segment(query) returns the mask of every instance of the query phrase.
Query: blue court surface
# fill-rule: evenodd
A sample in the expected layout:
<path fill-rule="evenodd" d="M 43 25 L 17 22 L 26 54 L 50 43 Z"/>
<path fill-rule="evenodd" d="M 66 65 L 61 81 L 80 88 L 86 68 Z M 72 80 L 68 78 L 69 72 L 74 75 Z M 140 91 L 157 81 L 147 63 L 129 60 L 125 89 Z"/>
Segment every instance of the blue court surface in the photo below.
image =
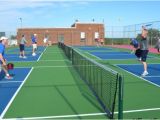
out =
<path fill-rule="evenodd" d="M 7 61 L 37 61 L 39 58 L 41 54 L 42 54 L 46 47 L 40 46 L 39 46 L 36 53 L 36 56 L 32 56 L 32 47 L 26 47 L 25 50 L 26 54 L 25 54 L 27 58 L 23 59 L 24 58 L 19 58 L 19 48 L 16 48 L 7 50 L 6 54 L 3 56 L 5 57 Z"/>
<path fill-rule="evenodd" d="M 19 54 L 5 54 L 5 56 L 4 56 L 7 60 L 8 61 L 37 61 L 42 53 L 37 53 L 36 56 L 32 56 L 32 53 L 28 54 L 25 54 L 27 58 L 23 59 L 24 58 L 19 58 Z"/>
<path fill-rule="evenodd" d="M 91 52 L 89 53 L 101 59 L 136 59 L 137 57 L 135 55 L 128 52 Z"/>
<path fill-rule="evenodd" d="M 82 46 L 80 47 L 76 47 L 79 48 L 81 50 L 89 50 L 87 51 L 92 50 L 113 50 L 110 48 L 101 47 L 91 46 Z"/>
<path fill-rule="evenodd" d="M 149 64 L 148 66 L 148 70 L 149 74 L 147 76 L 143 77 L 144 79 L 153 84 L 160 87 L 160 64 Z M 134 64 L 130 65 L 116 65 L 123 69 L 137 76 L 141 77 L 142 72 L 144 71 L 143 69 L 143 65 L 137 64 Z"/>
<path fill-rule="evenodd" d="M 0 79 L 0 116 L 4 110 L 9 102 L 12 98 L 14 94 L 15 94 L 17 90 L 25 79 L 29 72 L 30 72 L 31 68 L 16 68 L 12 71 L 14 78 L 15 79 L 9 80 L 5 79 L 4 76 L 5 76 L 3 72 L 0 73 L 1 74 Z"/>
<path fill-rule="evenodd" d="M 16 48 L 12 49 L 6 50 L 7 54 L 9 52 L 18 52 L 19 54 L 19 48 Z M 43 52 L 46 47 L 40 46 L 38 46 L 37 49 L 38 52 Z M 28 52 L 32 52 L 32 47 L 25 47 L 25 51 Z"/>

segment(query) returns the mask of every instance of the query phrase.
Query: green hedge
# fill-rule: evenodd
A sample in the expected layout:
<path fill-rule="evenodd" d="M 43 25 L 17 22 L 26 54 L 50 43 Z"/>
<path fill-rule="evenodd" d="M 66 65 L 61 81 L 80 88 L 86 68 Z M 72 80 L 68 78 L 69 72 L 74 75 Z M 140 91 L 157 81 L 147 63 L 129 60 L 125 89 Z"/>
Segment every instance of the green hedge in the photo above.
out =
<path fill-rule="evenodd" d="M 111 44 L 116 45 L 130 44 L 130 39 L 128 38 L 105 38 L 105 44 L 108 45 L 113 45 Z"/>

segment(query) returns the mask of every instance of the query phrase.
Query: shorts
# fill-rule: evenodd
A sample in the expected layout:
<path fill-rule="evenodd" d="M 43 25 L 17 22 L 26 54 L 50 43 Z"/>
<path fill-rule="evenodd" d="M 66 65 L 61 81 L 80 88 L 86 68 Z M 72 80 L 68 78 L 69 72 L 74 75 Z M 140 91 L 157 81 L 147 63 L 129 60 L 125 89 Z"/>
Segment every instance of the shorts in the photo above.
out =
<path fill-rule="evenodd" d="M 24 44 L 21 44 L 19 45 L 20 51 L 24 51 Z"/>
<path fill-rule="evenodd" d="M 142 50 L 138 49 L 135 51 L 135 55 L 136 55 L 138 59 L 139 57 L 140 59 L 141 55 Z"/>
<path fill-rule="evenodd" d="M 37 44 L 32 44 L 33 48 L 33 49 L 37 49 Z"/>
<path fill-rule="evenodd" d="M 146 62 L 147 56 L 149 51 L 147 50 L 141 50 L 141 60 L 142 62 Z"/>

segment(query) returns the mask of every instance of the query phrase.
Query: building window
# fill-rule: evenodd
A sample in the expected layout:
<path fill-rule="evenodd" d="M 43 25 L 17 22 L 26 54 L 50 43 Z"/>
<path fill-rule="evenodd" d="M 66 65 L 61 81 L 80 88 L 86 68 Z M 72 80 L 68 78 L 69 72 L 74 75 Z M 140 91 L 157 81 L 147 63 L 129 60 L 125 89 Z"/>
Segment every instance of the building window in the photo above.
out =
<path fill-rule="evenodd" d="M 95 41 L 97 41 L 99 38 L 99 32 L 95 32 L 94 39 L 95 37 Z"/>
<path fill-rule="evenodd" d="M 79 37 L 81 37 L 81 41 L 85 41 L 86 38 L 85 33 L 86 32 L 81 32 L 81 36 Z"/>
<path fill-rule="evenodd" d="M 58 40 L 59 42 L 64 43 L 64 34 L 59 34 L 58 36 Z"/>

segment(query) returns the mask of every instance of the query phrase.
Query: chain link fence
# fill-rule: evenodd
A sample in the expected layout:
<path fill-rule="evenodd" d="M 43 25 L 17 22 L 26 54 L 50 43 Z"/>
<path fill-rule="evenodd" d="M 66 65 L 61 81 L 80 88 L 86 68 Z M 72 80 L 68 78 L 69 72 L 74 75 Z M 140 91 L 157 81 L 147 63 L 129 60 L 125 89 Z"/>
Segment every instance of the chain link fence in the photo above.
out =
<path fill-rule="evenodd" d="M 145 23 L 137 24 L 126 26 L 124 26 L 124 38 L 137 38 L 138 40 L 140 39 L 141 31 L 142 26 L 145 26 L 148 30 L 148 34 L 149 44 L 151 47 L 155 47 L 156 43 L 157 43 L 158 39 L 160 36 L 160 21 L 152 21 L 154 22 L 149 22 Z"/>
<path fill-rule="evenodd" d="M 145 26 L 148 30 L 149 45 L 152 47 L 155 47 L 156 43 L 157 43 L 158 39 L 160 36 L 160 21 L 152 21 L 154 22 L 150 22 L 144 23 L 136 24 L 124 26 L 107 26 L 105 27 L 106 31 L 105 30 L 106 37 L 106 39 L 105 43 L 111 45 L 119 45 L 123 44 L 128 45 L 130 44 L 130 38 L 135 38 L 139 40 L 140 39 L 141 31 L 142 26 Z"/>
<path fill-rule="evenodd" d="M 105 35 L 106 40 L 105 38 L 105 44 L 110 45 L 118 45 L 125 44 L 129 44 L 129 40 L 126 36 L 126 38 L 124 38 L 124 27 L 122 26 L 105 26 L 106 31 L 105 32 L 106 37 Z"/>
<path fill-rule="evenodd" d="M 18 45 L 17 39 L 16 35 L 17 37 L 17 32 L 15 31 L 0 31 L 0 37 L 5 36 L 8 38 L 8 45 L 10 46 L 14 46 Z"/>

